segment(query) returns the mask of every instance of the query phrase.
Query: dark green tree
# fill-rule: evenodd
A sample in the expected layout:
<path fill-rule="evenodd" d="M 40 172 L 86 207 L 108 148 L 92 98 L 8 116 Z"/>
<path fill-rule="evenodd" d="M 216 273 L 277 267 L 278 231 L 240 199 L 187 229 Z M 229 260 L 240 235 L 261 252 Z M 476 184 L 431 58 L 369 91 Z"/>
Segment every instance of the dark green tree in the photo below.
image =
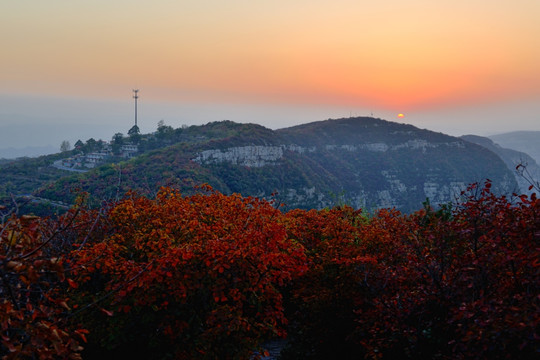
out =
<path fill-rule="evenodd" d="M 114 155 L 119 155 L 120 153 L 121 147 L 124 143 L 124 138 L 122 133 L 117 133 L 113 136 L 111 145 L 112 147 L 112 151 Z"/>
<path fill-rule="evenodd" d="M 140 134 L 140 130 L 138 126 L 136 125 L 134 125 L 128 132 L 128 133 L 130 140 L 133 144 L 137 144 L 139 143 L 141 138 Z"/>
<path fill-rule="evenodd" d="M 97 150 L 98 145 L 96 140 L 92 138 L 91 138 L 86 141 L 86 152 L 92 152 Z"/>
<path fill-rule="evenodd" d="M 156 138 L 161 142 L 166 142 L 171 141 L 174 136 L 175 133 L 173 128 L 171 126 L 165 125 L 164 120 L 159 120 L 156 134 Z"/>
<path fill-rule="evenodd" d="M 69 142 L 70 141 L 65 140 L 61 142 L 60 150 L 61 152 L 65 152 L 71 150 L 71 146 Z"/>

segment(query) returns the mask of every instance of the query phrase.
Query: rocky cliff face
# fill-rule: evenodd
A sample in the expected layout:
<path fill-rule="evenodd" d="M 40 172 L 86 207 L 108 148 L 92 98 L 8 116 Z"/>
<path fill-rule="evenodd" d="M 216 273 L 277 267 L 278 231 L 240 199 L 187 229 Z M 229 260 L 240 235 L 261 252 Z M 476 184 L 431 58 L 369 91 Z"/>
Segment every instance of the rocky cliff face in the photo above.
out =
<path fill-rule="evenodd" d="M 244 146 L 242 147 L 233 147 L 223 150 L 217 149 L 205 150 L 200 153 L 192 160 L 202 165 L 205 164 L 217 164 L 226 162 L 235 165 L 240 165 L 250 167 L 261 167 L 274 164 L 283 157 L 283 148 L 279 146 Z"/>
<path fill-rule="evenodd" d="M 251 167 L 260 167 L 277 164 L 283 157 L 285 151 L 292 151 L 300 154 L 311 153 L 323 150 L 313 146 L 309 148 L 293 144 L 291 145 L 269 146 L 252 146 L 233 147 L 225 149 L 214 149 L 201 151 L 192 160 L 202 165 L 211 164 L 227 163 Z M 443 143 L 430 143 L 424 140 L 418 139 L 413 139 L 401 144 L 393 145 L 388 145 L 384 143 L 359 144 L 353 145 L 349 144 L 337 145 L 326 145 L 322 148 L 327 151 L 344 150 L 352 152 L 363 150 L 377 152 L 398 151 L 404 149 L 419 149 L 425 154 L 429 148 L 447 147 L 448 148 L 465 148 L 463 141 L 458 141 Z"/>
<path fill-rule="evenodd" d="M 290 207 L 310 207 L 321 208 L 340 203 L 347 203 L 358 208 L 373 208 L 393 207 L 406 211 L 419 208 L 427 197 L 433 205 L 455 201 L 469 184 L 491 178 L 501 191 L 510 191 L 516 186 L 514 178 L 495 154 L 461 139 L 414 128 L 415 127 L 368 118 L 334 120 L 276 131 L 282 144 L 224 147 L 221 142 L 218 148 L 200 150 L 192 157 L 192 161 L 209 170 L 221 180 L 225 191 L 261 196 L 267 196 L 277 191 L 281 200 Z"/>

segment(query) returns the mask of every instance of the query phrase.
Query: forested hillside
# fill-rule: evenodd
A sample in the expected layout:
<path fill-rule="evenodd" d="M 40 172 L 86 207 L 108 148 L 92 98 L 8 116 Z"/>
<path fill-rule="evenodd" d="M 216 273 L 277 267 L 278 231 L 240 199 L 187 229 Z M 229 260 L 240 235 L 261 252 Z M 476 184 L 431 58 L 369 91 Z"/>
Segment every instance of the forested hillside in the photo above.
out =
<path fill-rule="evenodd" d="M 238 193 L 270 199 L 275 197 L 289 208 L 322 208 L 340 204 L 371 210 L 384 207 L 394 207 L 403 211 L 413 211 L 420 208 L 427 197 L 435 205 L 454 201 L 469 183 L 490 179 L 497 192 L 510 194 L 518 188 L 513 174 L 496 154 L 478 145 L 439 133 L 373 118 L 349 118 L 323 121 L 275 131 L 254 124 L 238 124 L 228 121 L 179 129 L 163 127 L 154 136 L 171 145 L 146 152 L 131 160 L 106 165 L 86 173 L 67 177 L 39 190 L 39 197 L 53 200 L 74 199 L 78 191 L 87 191 L 96 202 L 115 198 L 131 188 L 154 197 L 160 186 L 172 186 L 188 194 L 193 193 L 195 186 L 205 183 L 226 194 Z M 146 142 L 146 147 L 151 148 L 151 142 Z"/>

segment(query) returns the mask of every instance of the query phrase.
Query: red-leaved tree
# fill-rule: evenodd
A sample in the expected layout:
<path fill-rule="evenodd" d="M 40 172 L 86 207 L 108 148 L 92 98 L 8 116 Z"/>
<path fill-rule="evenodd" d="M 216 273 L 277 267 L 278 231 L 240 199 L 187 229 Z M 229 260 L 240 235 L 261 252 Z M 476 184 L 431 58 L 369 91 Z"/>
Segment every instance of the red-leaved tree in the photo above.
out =
<path fill-rule="evenodd" d="M 95 351 L 102 350 L 155 358 L 165 356 L 180 358 L 249 358 L 262 340 L 285 335 L 286 323 L 281 288 L 307 270 L 303 246 L 289 240 L 281 220 L 282 214 L 265 201 L 234 195 L 228 197 L 206 188 L 208 193 L 185 197 L 172 190 L 163 189 L 154 201 L 132 194 L 110 208 L 104 216 L 102 229 L 91 236 L 84 248 L 76 252 L 76 261 L 71 264 L 78 286 L 78 296 L 81 304 L 96 303 L 102 314 L 89 313 L 83 318 L 91 331 L 90 338 Z"/>

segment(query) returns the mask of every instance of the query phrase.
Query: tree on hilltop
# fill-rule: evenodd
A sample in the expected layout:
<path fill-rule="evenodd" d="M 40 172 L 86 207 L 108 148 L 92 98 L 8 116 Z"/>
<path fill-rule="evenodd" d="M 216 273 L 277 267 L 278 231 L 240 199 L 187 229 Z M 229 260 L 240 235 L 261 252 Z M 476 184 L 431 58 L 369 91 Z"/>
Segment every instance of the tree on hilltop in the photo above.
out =
<path fill-rule="evenodd" d="M 112 139 L 112 144 L 111 142 L 113 154 L 118 155 L 120 154 L 120 151 L 121 147 L 124 143 L 124 138 L 122 133 L 115 133 Z"/>
<path fill-rule="evenodd" d="M 69 141 L 65 140 L 61 142 L 60 149 L 61 152 L 65 152 L 71 150 L 71 146 Z"/>
<path fill-rule="evenodd" d="M 141 136 L 140 135 L 140 130 L 138 126 L 136 125 L 134 125 L 128 132 L 128 133 L 130 140 L 133 144 L 138 144 L 140 141 Z"/>

